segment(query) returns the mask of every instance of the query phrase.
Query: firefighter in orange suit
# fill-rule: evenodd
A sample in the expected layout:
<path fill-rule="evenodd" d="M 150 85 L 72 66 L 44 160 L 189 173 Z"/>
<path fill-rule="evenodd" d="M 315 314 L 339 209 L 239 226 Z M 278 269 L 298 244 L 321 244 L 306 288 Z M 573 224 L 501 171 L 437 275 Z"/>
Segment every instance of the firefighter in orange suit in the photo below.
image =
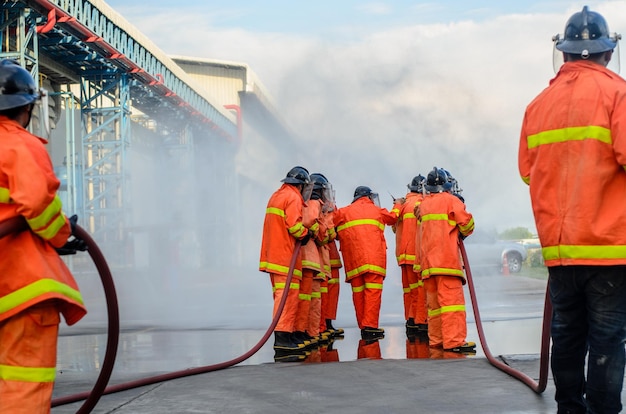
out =
<path fill-rule="evenodd" d="M 301 247 L 300 254 L 302 262 L 302 277 L 300 286 L 299 297 L 294 336 L 298 342 L 303 343 L 308 346 L 318 341 L 318 332 L 312 332 L 309 328 L 309 321 L 312 313 L 320 314 L 319 305 L 319 282 L 313 282 L 322 271 L 322 266 L 318 248 L 315 242 L 312 241 Z M 308 228 L 312 239 L 318 239 L 320 230 L 321 201 L 310 199 L 303 208 L 303 225 Z M 313 300 L 314 295 L 318 300 Z"/>
<path fill-rule="evenodd" d="M 344 329 L 333 326 L 331 322 L 337 319 L 337 313 L 340 291 L 340 273 L 339 269 L 342 268 L 341 256 L 337 247 L 337 239 L 329 241 L 328 245 L 331 273 L 328 280 L 328 291 L 326 312 L 324 314 L 325 329 L 332 330 L 334 336 L 340 336 L 344 334 Z"/>
<path fill-rule="evenodd" d="M 426 296 L 422 281 L 414 267 L 416 252 L 415 248 L 416 244 L 417 222 L 414 211 L 423 198 L 424 183 L 425 179 L 422 175 L 417 175 L 407 186 L 409 190 L 404 199 L 400 208 L 398 220 L 396 224 L 396 258 L 402 272 L 402 279 L 404 310 L 407 332 L 427 330 L 427 319 Z"/>
<path fill-rule="evenodd" d="M 422 276 L 427 294 L 429 346 L 434 347 L 443 347 L 444 350 L 458 352 L 473 352 L 476 343 L 466 341 L 467 331 L 465 305 L 463 289 L 465 278 L 458 247 L 459 237 L 465 237 L 473 233 L 474 223 L 472 215 L 466 211 L 465 205 L 461 199 L 449 192 L 452 187 L 452 180 L 445 170 L 436 167 L 428 174 L 425 188 L 428 193 L 416 210 L 416 215 L 420 225 L 420 256 Z"/>
<path fill-rule="evenodd" d="M 556 390 L 557 412 L 586 413 L 617 413 L 621 411 L 625 369 L 626 309 L 626 81 L 611 69 L 610 61 L 619 61 L 619 35 L 610 31 L 607 22 L 602 15 L 584 6 L 582 10 L 572 14 L 565 24 L 564 33 L 553 37 L 556 58 L 562 59 L 558 72 L 545 89 L 526 107 L 520 135 L 518 158 L 519 173 L 524 182 L 529 185 L 530 197 L 543 257 L 549 275 L 548 282 L 552 313 L 551 335 L 552 345 L 550 362 Z"/>
<path fill-rule="evenodd" d="M 384 233 L 385 225 L 391 225 L 395 223 L 398 216 L 384 208 L 379 207 L 374 200 L 378 200 L 378 194 L 372 192 L 371 188 L 364 186 L 358 186 L 355 191 L 353 200 L 351 204 L 336 211 L 334 217 L 334 223 L 337 229 L 347 282 L 351 284 L 357 323 L 364 339 L 379 338 L 384 336 L 384 330 L 379 327 L 379 317 L 382 294 L 383 281 L 386 274 L 386 243 Z"/>
<path fill-rule="evenodd" d="M 333 263 L 331 257 L 333 247 L 338 257 L 338 252 L 335 244 L 336 234 L 333 217 L 335 208 L 334 196 L 334 192 L 331 184 L 323 174 L 317 173 L 311 174 L 311 179 L 313 186 L 312 198 L 320 199 L 323 203 L 321 221 L 326 229 L 324 235 L 319 244 L 320 257 L 322 262 L 324 277 L 320 279 L 321 308 L 321 317 L 319 323 L 319 329 L 322 334 L 326 334 L 331 337 L 343 335 L 343 329 L 335 329 L 332 325 L 332 320 L 336 319 L 339 288 L 338 284 L 339 280 L 339 276 L 338 271 L 333 272 Z"/>
<path fill-rule="evenodd" d="M 75 215 L 70 222 L 63 213 L 61 202 L 56 192 L 60 184 L 54 174 L 50 158 L 44 146 L 46 141 L 31 134 L 25 129 L 29 123 L 34 105 L 39 98 L 38 88 L 29 72 L 11 60 L 0 61 L 0 184 L 0 221 L 22 216 L 31 229 L 0 238 L 0 250 L 2 254 L 0 261 L 0 413 L 27 414 L 49 413 L 55 376 L 58 329 L 61 313 L 68 325 L 73 325 L 86 314 L 81 294 L 73 277 L 55 249 L 64 248 L 64 253 L 75 253 L 77 249 L 84 250 L 84 242 L 75 239 L 70 241 Z"/>
<path fill-rule="evenodd" d="M 263 272 L 269 273 L 272 286 L 274 301 L 273 315 L 275 316 L 284 291 L 288 290 L 286 302 L 282 313 L 275 328 L 275 336 L 274 349 L 279 352 L 286 352 L 302 350 L 305 345 L 297 341 L 293 336 L 298 305 L 298 298 L 302 273 L 302 264 L 299 254 L 293 273 L 291 284 L 286 287 L 286 282 L 292 257 L 295 250 L 296 240 L 300 240 L 303 245 L 307 244 L 310 234 L 304 225 L 302 212 L 306 201 L 303 197 L 310 183 L 308 171 L 304 167 L 296 166 L 291 169 L 282 181 L 282 186 L 272 194 L 267 204 L 262 239 L 259 270 Z"/>

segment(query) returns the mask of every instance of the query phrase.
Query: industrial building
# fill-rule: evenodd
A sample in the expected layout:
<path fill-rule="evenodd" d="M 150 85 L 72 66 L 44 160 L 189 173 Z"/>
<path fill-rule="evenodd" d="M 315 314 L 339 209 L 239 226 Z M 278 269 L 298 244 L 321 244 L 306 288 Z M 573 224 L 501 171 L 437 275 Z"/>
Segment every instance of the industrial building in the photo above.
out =
<path fill-rule="evenodd" d="M 290 143 L 291 138 L 262 84 L 246 64 L 179 56 L 168 56 L 102 0 L 8 0 L 2 2 L 1 58 L 14 59 L 29 70 L 47 92 L 30 125 L 32 132 L 49 140 L 49 152 L 61 183 L 60 194 L 67 214 L 78 214 L 80 223 L 101 247 L 113 269 L 162 268 L 172 262 L 191 268 L 216 267 L 240 263 L 242 254 L 237 229 L 248 224 L 237 213 L 250 178 L 237 171 L 234 160 L 240 143 L 248 136 L 257 136 L 272 142 Z M 73 266 L 79 266 L 77 257 Z"/>

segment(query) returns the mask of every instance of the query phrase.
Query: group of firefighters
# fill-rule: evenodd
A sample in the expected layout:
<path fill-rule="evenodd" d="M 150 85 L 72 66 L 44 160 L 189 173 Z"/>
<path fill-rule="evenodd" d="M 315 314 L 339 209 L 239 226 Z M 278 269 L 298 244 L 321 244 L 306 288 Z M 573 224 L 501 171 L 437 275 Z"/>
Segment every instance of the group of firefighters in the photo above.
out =
<path fill-rule="evenodd" d="M 403 301 L 407 335 L 427 334 L 430 348 L 459 353 L 474 353 L 476 344 L 466 340 L 467 332 L 464 293 L 465 275 L 458 247 L 459 241 L 474 232 L 473 216 L 467 211 L 456 180 L 447 170 L 435 167 L 426 176 L 418 175 L 412 179 L 405 197 L 394 198 L 392 210 L 381 207 L 378 195 L 368 186 L 357 186 L 351 204 L 340 208 L 336 207 L 333 186 L 322 173 L 309 174 L 306 168 L 297 165 L 287 173 L 280 188 L 273 193 L 268 202 L 264 222 L 259 269 L 269 274 L 274 298 L 273 314 L 277 321 L 274 332 L 274 349 L 277 354 L 301 353 L 344 333 L 343 329 L 333 328 L 332 321 L 336 319 L 339 296 L 340 268 L 344 268 L 345 282 L 350 283 L 356 319 L 363 341 L 374 342 L 384 337 L 384 330 L 379 325 L 382 292 L 387 266 L 387 246 L 384 233 L 385 226 L 391 226 L 396 236 L 396 259 L 402 271 Z M 282 313 L 277 314 L 284 294 L 286 296 Z"/>

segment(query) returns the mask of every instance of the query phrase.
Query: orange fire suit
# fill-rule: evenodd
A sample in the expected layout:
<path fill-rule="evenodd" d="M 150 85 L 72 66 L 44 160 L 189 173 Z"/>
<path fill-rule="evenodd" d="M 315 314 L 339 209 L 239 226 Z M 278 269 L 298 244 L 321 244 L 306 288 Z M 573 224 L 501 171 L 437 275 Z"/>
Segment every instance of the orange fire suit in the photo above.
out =
<path fill-rule="evenodd" d="M 330 244 L 334 244 L 336 238 L 336 234 L 334 226 L 334 210 L 329 211 L 323 211 L 322 215 L 322 219 L 325 229 L 325 237 L 321 241 L 319 247 L 320 255 L 322 262 L 324 278 L 320 280 L 321 308 L 321 312 L 319 324 L 319 331 L 324 333 L 327 329 L 326 320 L 335 319 L 336 315 L 336 310 L 338 297 L 333 296 L 332 299 L 329 295 L 329 283 L 332 277 L 331 256 L 331 251 Z"/>
<path fill-rule="evenodd" d="M 397 215 L 375 205 L 372 200 L 366 197 L 362 197 L 345 207 L 339 209 L 335 212 L 334 221 L 338 234 L 347 282 L 351 284 L 356 317 L 359 328 L 364 329 L 365 327 L 378 328 L 383 282 L 386 272 L 386 251 L 387 247 L 384 234 L 385 225 L 393 225 L 397 219 Z"/>
<path fill-rule="evenodd" d="M 337 246 L 336 239 L 328 243 L 330 257 L 331 275 L 328 281 L 328 313 L 326 319 L 335 320 L 337 317 L 337 311 L 340 292 L 340 272 L 339 270 L 342 266 L 341 257 Z"/>
<path fill-rule="evenodd" d="M 527 108 L 522 126 L 518 157 L 519 172 L 529 188 L 536 225 L 546 266 L 593 265 L 626 265 L 626 199 L 623 192 L 626 187 L 626 101 L 615 98 L 626 94 L 626 85 L 621 77 L 600 65 L 585 61 L 565 62 L 551 84 Z M 588 105 L 581 108 L 556 104 L 582 98 L 570 97 L 573 90 L 580 91 Z M 605 95 L 600 91 L 616 91 Z M 576 81 L 576 89 L 570 85 Z"/>
<path fill-rule="evenodd" d="M 413 267 L 415 262 L 416 250 L 416 240 L 417 220 L 414 213 L 415 207 L 419 205 L 424 196 L 418 193 L 410 192 L 406 196 L 406 200 L 400 208 L 398 220 L 396 224 L 396 259 L 402 271 L 402 280 L 405 320 L 414 319 L 415 323 L 426 324 L 427 320 L 426 297 L 423 282 Z"/>
<path fill-rule="evenodd" d="M 472 215 L 466 211 L 465 204 L 458 198 L 449 192 L 427 194 L 418 207 L 418 219 L 420 223 L 420 251 L 422 276 L 427 294 L 428 314 L 428 329 L 430 346 L 443 346 L 445 350 L 465 344 L 467 332 L 463 286 L 465 279 L 458 246 L 459 233 L 466 237 L 474 231 L 474 221 Z"/>
<path fill-rule="evenodd" d="M 317 246 L 314 240 L 310 240 L 309 242 L 301 247 L 300 254 L 302 262 L 302 277 L 299 294 L 298 307 L 294 331 L 303 332 L 308 330 L 312 302 L 313 280 L 322 270 L 321 260 Z M 321 211 L 321 202 L 318 200 L 309 200 L 303 208 L 303 224 L 314 234 L 316 239 L 320 228 L 319 218 Z"/>
<path fill-rule="evenodd" d="M 274 301 L 273 315 L 275 316 L 285 288 L 288 289 L 287 299 L 282 313 L 275 328 L 275 331 L 284 332 L 293 332 L 294 328 L 298 304 L 298 298 L 302 273 L 302 261 L 299 254 L 296 262 L 290 286 L 285 286 L 290 265 L 295 249 L 295 242 L 306 236 L 308 231 L 303 222 L 302 211 L 305 203 L 297 187 L 284 183 L 269 199 L 266 210 L 260 256 L 259 270 L 270 274 Z"/>
<path fill-rule="evenodd" d="M 0 250 L 2 254 L 0 262 L 0 412 L 21 413 L 49 413 L 55 375 L 58 325 L 61 313 L 69 326 L 79 321 L 86 313 L 81 294 L 73 277 L 54 248 L 63 246 L 71 233 L 70 225 L 62 210 L 61 202 L 56 193 L 60 183 L 54 174 L 49 156 L 44 146 L 46 141 L 31 134 L 15 121 L 0 115 L 0 221 L 22 216 L 26 219 L 31 231 L 25 231 L 0 238 Z"/>

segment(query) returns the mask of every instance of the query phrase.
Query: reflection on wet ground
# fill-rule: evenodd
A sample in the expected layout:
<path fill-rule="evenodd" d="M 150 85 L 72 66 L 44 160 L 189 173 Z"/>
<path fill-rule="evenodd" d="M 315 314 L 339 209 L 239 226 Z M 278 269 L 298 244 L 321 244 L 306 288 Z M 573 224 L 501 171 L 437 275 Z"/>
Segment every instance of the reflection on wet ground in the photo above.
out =
<path fill-rule="evenodd" d="M 124 326 L 121 335 L 111 384 L 130 377 L 136 378 L 222 363 L 243 355 L 255 346 L 264 335 L 266 327 L 259 323 L 256 329 L 237 329 L 226 327 L 215 329 L 183 329 L 161 328 L 152 324 Z M 493 355 L 509 355 L 538 354 L 540 350 L 543 306 L 546 281 L 517 277 L 475 277 L 475 282 L 481 317 L 488 347 Z M 339 319 L 334 325 L 345 329 L 345 335 L 324 346 L 312 349 L 306 358 L 296 358 L 300 362 L 313 363 L 352 361 L 364 358 L 374 359 L 451 358 L 484 358 L 484 352 L 479 340 L 469 294 L 466 293 L 468 329 L 467 340 L 477 342 L 476 355 L 466 355 L 429 348 L 426 337 L 407 337 L 401 312 L 401 301 L 381 309 L 381 325 L 385 330 L 385 337 L 372 343 L 361 340 L 360 330 L 346 322 L 349 318 Z M 74 327 L 64 328 L 59 341 L 57 381 L 96 378 L 104 357 L 107 339 L 103 325 L 81 327 L 80 323 Z M 261 349 L 239 365 L 256 365 L 276 362 L 272 336 Z M 349 315 L 352 310 L 344 304 L 344 315 Z M 246 313 L 261 319 L 257 311 Z"/>
<path fill-rule="evenodd" d="M 111 379 L 132 377 L 177 371 L 190 368 L 207 366 L 228 361 L 244 354 L 254 347 L 263 336 L 264 330 L 162 330 L 153 327 L 121 333 L 115 368 Z M 372 359 L 455 358 L 484 358 L 483 348 L 479 342 L 475 324 L 468 322 L 468 339 L 477 342 L 476 355 L 467 355 L 451 352 L 445 352 L 439 348 L 429 348 L 426 335 L 407 337 L 404 326 L 385 326 L 385 338 L 373 341 L 362 340 L 358 328 L 347 328 L 344 335 L 310 350 L 305 357 L 275 359 L 272 336 L 259 351 L 239 365 L 255 365 L 290 360 L 309 363 L 351 361 L 366 358 Z M 506 354 L 539 354 L 542 321 L 536 318 L 488 322 L 483 325 L 490 352 L 495 355 Z M 107 336 L 101 333 L 59 337 L 58 381 L 71 374 L 84 374 L 97 372 L 103 360 Z"/>

